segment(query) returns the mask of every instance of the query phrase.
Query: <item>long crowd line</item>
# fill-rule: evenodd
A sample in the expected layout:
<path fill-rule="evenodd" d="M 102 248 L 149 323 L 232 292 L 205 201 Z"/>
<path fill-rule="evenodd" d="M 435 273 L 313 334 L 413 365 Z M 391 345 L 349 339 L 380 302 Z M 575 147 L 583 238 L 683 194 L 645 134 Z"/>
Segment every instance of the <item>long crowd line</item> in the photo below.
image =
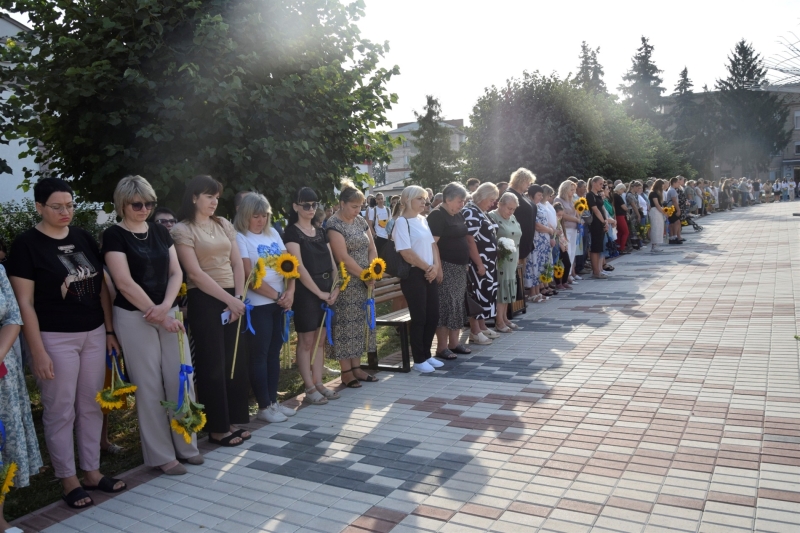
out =
<path fill-rule="evenodd" d="M 278 424 L 296 413 L 278 401 L 280 354 L 286 342 L 290 318 L 297 334 L 296 361 L 306 388 L 303 403 L 319 407 L 341 396 L 323 384 L 324 357 L 339 361 L 343 385 L 352 388 L 379 381 L 359 367 L 364 352 L 375 350 L 373 270 L 387 268 L 397 276 L 411 316 L 410 344 L 416 372 L 429 373 L 477 346 L 519 329 L 509 308 L 523 300 L 540 305 L 586 279 L 607 280 L 613 268 L 606 258 L 683 242 L 682 228 L 713 211 L 772 199 L 773 186 L 748 180 L 686 183 L 682 177 L 620 183 L 597 176 L 587 181 L 569 177 L 557 189 L 537 183 L 532 172 L 520 167 L 506 183 L 451 183 L 438 192 L 412 185 L 387 201 L 381 193 L 368 197 L 349 180 L 341 182 L 338 205 L 324 208 L 316 191 L 304 186 L 295 195 L 285 226 L 272 223 L 273 210 L 265 196 L 254 192 L 237 193 L 234 221 L 215 215 L 224 185 L 210 176 L 196 176 L 187 186 L 178 214 L 157 204 L 157 194 L 144 178 L 132 175 L 119 181 L 113 197 L 118 223 L 104 231 L 100 241 L 72 224 L 75 197 L 67 181 L 45 177 L 34 186 L 34 200 L 42 221 L 12 242 L 6 269 L 0 267 L 0 419 L 5 424 L 2 464 L 16 466 L 7 480 L 0 476 L 0 531 L 9 526 L 2 519 L 2 499 L 10 482 L 23 488 L 42 466 L 25 383 L 20 339 L 24 340 L 29 366 L 41 391 L 45 440 L 66 504 L 77 509 L 93 504 L 89 491 L 120 492 L 126 483 L 100 473 L 100 452 L 105 443 L 101 391 L 125 378 L 134 390 L 145 464 L 174 476 L 187 473 L 182 463 L 203 464 L 194 432 L 175 429 L 177 412 L 197 415 L 195 430 L 204 426 L 212 443 L 236 447 L 250 438 L 248 397 L 252 388 L 262 420 Z M 296 279 L 281 272 L 281 260 L 295 265 Z M 73 437 L 76 441 L 83 482 L 77 477 Z M 462 341 L 462 328 L 469 323 L 468 339 Z M 185 322 L 179 308 L 182 300 L 188 313 Z M 124 355 L 124 373 L 116 363 Z M 194 342 L 190 353 L 186 329 Z"/>

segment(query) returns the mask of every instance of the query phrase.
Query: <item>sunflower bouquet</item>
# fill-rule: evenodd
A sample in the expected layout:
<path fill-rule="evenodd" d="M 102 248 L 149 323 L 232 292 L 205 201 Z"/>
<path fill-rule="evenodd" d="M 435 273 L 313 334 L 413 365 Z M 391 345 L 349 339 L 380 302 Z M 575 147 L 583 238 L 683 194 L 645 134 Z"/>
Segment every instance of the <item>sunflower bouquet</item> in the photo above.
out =
<path fill-rule="evenodd" d="M 366 312 L 365 333 L 367 352 L 369 348 L 369 330 L 374 330 L 376 326 L 376 314 L 374 296 L 374 285 L 367 284 L 367 300 L 364 305 Z M 368 267 L 361 272 L 360 279 L 365 282 L 381 280 L 386 269 L 386 264 L 384 260 L 379 257 L 375 257 Z"/>
<path fill-rule="evenodd" d="M 673 215 L 675 212 L 675 207 L 673 206 L 667 206 L 663 208 L 665 214 L 669 217 L 673 216 Z"/>
<path fill-rule="evenodd" d="M 127 407 L 127 397 L 136 391 L 137 387 L 128 382 L 118 354 L 113 348 L 111 353 L 107 355 L 106 365 L 110 368 L 112 373 L 110 386 L 98 392 L 96 396 L 96 400 L 103 409 L 111 410 L 120 409 Z"/>
<path fill-rule="evenodd" d="M 341 292 L 345 291 L 351 280 L 351 276 L 347 271 L 344 262 L 340 262 L 337 269 L 334 272 L 334 277 L 331 289 L 331 293 L 338 288 Z M 326 303 L 322 303 L 324 311 L 321 323 L 318 329 L 318 333 L 311 356 L 311 364 L 313 365 L 320 339 L 322 330 L 326 323 L 326 319 L 333 316 L 333 310 L 328 307 Z M 328 332 L 328 338 L 331 339 L 331 332 Z"/>
<path fill-rule="evenodd" d="M 648 224 L 640 225 L 638 229 L 638 232 L 642 240 L 647 240 L 649 236 L 650 230 L 651 227 L 649 223 Z"/>
<path fill-rule="evenodd" d="M 178 338 L 180 361 L 178 402 L 161 401 L 162 406 L 173 413 L 173 417 L 169 425 L 175 433 L 182 436 L 187 444 L 191 443 L 192 434 L 201 430 L 206 425 L 206 416 L 203 411 L 204 406 L 193 401 L 190 396 L 191 380 L 189 376 L 193 371 L 192 367 L 186 364 L 184 345 L 183 331 L 177 331 Z M 183 316 L 181 312 L 177 311 L 174 317 L 183 323 Z"/>
<path fill-rule="evenodd" d="M 554 266 L 550 263 L 548 263 L 545 268 L 545 270 L 539 277 L 539 281 L 546 284 L 553 282 L 554 270 Z"/>
<path fill-rule="evenodd" d="M 16 463 L 14 462 L 4 465 L 2 460 L 2 456 L 0 454 L 0 506 L 2 506 L 6 496 L 14 485 L 13 481 L 18 468 Z M 1 451 L 5 444 L 5 428 L 1 420 L 0 422 L 0 449 Z"/>
<path fill-rule="evenodd" d="M 553 273 L 554 277 L 560 279 L 564 276 L 565 270 L 565 268 L 563 263 L 560 259 L 553 268 Z"/>
<path fill-rule="evenodd" d="M 574 207 L 578 215 L 582 214 L 589 209 L 588 203 L 585 197 L 581 197 L 574 203 Z"/>
<path fill-rule="evenodd" d="M 178 295 L 179 299 L 180 298 L 186 297 L 188 292 L 186 283 L 182 283 L 179 290 Z"/>
<path fill-rule="evenodd" d="M 275 257 L 270 266 L 279 274 L 283 277 L 283 283 L 284 293 L 288 288 L 289 280 L 298 278 L 300 277 L 299 268 L 299 260 L 294 256 L 286 251 Z M 282 312 L 283 328 L 283 334 L 282 336 L 284 344 L 283 355 L 283 368 L 288 368 L 291 364 L 289 353 L 289 324 L 294 313 L 291 309 L 287 309 Z"/>
<path fill-rule="evenodd" d="M 277 244 L 273 243 L 271 246 L 259 245 L 257 250 L 259 256 L 249 275 L 245 281 L 242 299 L 248 307 L 247 294 L 251 284 L 254 289 L 258 289 L 262 286 L 266 273 L 266 268 L 270 252 L 276 251 L 280 253 Z M 231 379 L 233 379 L 238 349 L 241 326 L 242 316 L 238 318 L 235 344 L 231 374 Z M 248 326 L 252 331 L 252 327 L 249 323 L 250 316 L 248 311 L 247 316 Z"/>

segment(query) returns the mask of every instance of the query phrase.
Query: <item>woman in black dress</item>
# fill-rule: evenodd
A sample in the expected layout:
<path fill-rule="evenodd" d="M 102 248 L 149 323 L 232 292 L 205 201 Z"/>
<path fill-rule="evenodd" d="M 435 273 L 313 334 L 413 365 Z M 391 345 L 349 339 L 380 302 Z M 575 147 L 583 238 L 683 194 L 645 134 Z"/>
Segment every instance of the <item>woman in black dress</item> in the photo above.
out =
<path fill-rule="evenodd" d="M 323 351 L 327 338 L 325 333 L 320 327 L 324 314 L 322 303 L 332 307 L 339 293 L 338 288 L 331 291 L 336 268 L 324 230 L 313 225 L 312 221 L 319 205 L 317 194 L 311 188 L 305 187 L 299 190 L 289 215 L 289 224 L 285 232 L 284 243 L 288 252 L 297 257 L 299 262 L 300 282 L 296 286 L 293 307 L 295 329 L 298 335 L 297 356 L 297 364 L 306 388 L 303 403 L 314 405 L 326 404 L 329 399 L 339 399 L 339 393 L 326 388 L 322 383 L 324 359 Z M 313 368 L 311 364 L 312 351 L 316 352 Z M 318 337 L 319 345 L 313 346 Z"/>
<path fill-rule="evenodd" d="M 483 308 L 482 312 L 469 319 L 471 331 L 470 342 L 476 344 L 491 344 L 491 339 L 496 338 L 500 335 L 487 329 L 485 320 L 495 316 L 498 285 L 496 267 L 498 251 L 495 225 L 486 213 L 498 198 L 499 191 L 492 182 L 483 183 L 473 194 L 472 201 L 461 211 L 468 230 L 467 241 L 470 258 L 468 277 L 468 295 Z"/>

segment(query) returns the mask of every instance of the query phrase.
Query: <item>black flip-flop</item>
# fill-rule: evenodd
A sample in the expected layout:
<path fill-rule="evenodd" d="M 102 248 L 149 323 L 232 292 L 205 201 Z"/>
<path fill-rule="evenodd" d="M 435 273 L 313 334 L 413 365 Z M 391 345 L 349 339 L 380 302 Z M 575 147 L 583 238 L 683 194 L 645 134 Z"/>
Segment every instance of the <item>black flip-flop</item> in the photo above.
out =
<path fill-rule="evenodd" d="M 94 504 L 92 499 L 83 487 L 77 487 L 68 494 L 62 494 L 62 498 L 69 507 L 73 509 L 83 509 L 88 507 Z M 91 501 L 84 505 L 76 505 L 76 502 L 87 498 Z"/>
<path fill-rule="evenodd" d="M 362 386 L 359 381 L 355 376 L 355 375 L 351 370 L 347 371 L 343 371 L 341 374 L 342 376 L 347 373 L 351 373 L 353 375 L 354 379 L 345 383 L 343 379 L 342 382 L 346 384 L 344 385 L 348 388 L 361 388 Z"/>
<path fill-rule="evenodd" d="M 441 352 L 436 353 L 435 356 L 436 357 L 443 360 L 453 360 L 457 359 L 457 355 L 450 350 L 450 349 L 446 349 Z"/>
<path fill-rule="evenodd" d="M 252 434 L 245 437 L 243 433 L 250 430 L 242 429 L 240 428 L 233 432 L 232 431 L 232 435 L 237 436 L 243 440 L 244 441 L 245 441 L 249 440 L 252 436 Z"/>
<path fill-rule="evenodd" d="M 234 447 L 239 446 L 244 443 L 244 439 L 240 436 L 233 433 L 227 436 L 220 439 L 215 439 L 209 435 L 208 442 L 219 445 L 225 447 Z M 231 441 L 237 437 L 241 440 L 237 443 L 231 443 Z"/>
<path fill-rule="evenodd" d="M 449 350 L 456 354 L 464 354 L 464 355 L 472 353 L 471 349 L 470 349 L 466 347 L 462 344 L 458 344 L 457 346 Z"/>
<path fill-rule="evenodd" d="M 99 490 L 103 492 L 110 493 L 117 493 L 127 489 L 127 485 L 125 484 L 120 488 L 114 488 L 114 486 L 122 480 L 111 478 L 107 476 L 103 476 L 100 482 L 95 486 L 82 485 L 82 488 L 87 491 Z"/>

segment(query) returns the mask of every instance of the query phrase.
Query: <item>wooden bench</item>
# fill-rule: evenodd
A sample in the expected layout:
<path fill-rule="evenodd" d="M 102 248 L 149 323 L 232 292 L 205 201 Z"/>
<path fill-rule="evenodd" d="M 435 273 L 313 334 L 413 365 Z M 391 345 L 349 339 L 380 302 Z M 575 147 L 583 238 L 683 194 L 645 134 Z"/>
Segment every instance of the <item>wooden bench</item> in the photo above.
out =
<path fill-rule="evenodd" d="M 374 294 L 376 305 L 388 301 L 393 301 L 393 310 L 389 313 L 376 318 L 376 326 L 388 326 L 397 328 L 400 338 L 402 362 L 402 366 L 383 365 L 378 362 L 377 352 L 368 352 L 367 368 L 377 370 L 401 371 L 405 373 L 410 372 L 410 325 L 411 317 L 401 290 L 399 278 L 392 277 L 383 279 L 377 282 Z"/>

